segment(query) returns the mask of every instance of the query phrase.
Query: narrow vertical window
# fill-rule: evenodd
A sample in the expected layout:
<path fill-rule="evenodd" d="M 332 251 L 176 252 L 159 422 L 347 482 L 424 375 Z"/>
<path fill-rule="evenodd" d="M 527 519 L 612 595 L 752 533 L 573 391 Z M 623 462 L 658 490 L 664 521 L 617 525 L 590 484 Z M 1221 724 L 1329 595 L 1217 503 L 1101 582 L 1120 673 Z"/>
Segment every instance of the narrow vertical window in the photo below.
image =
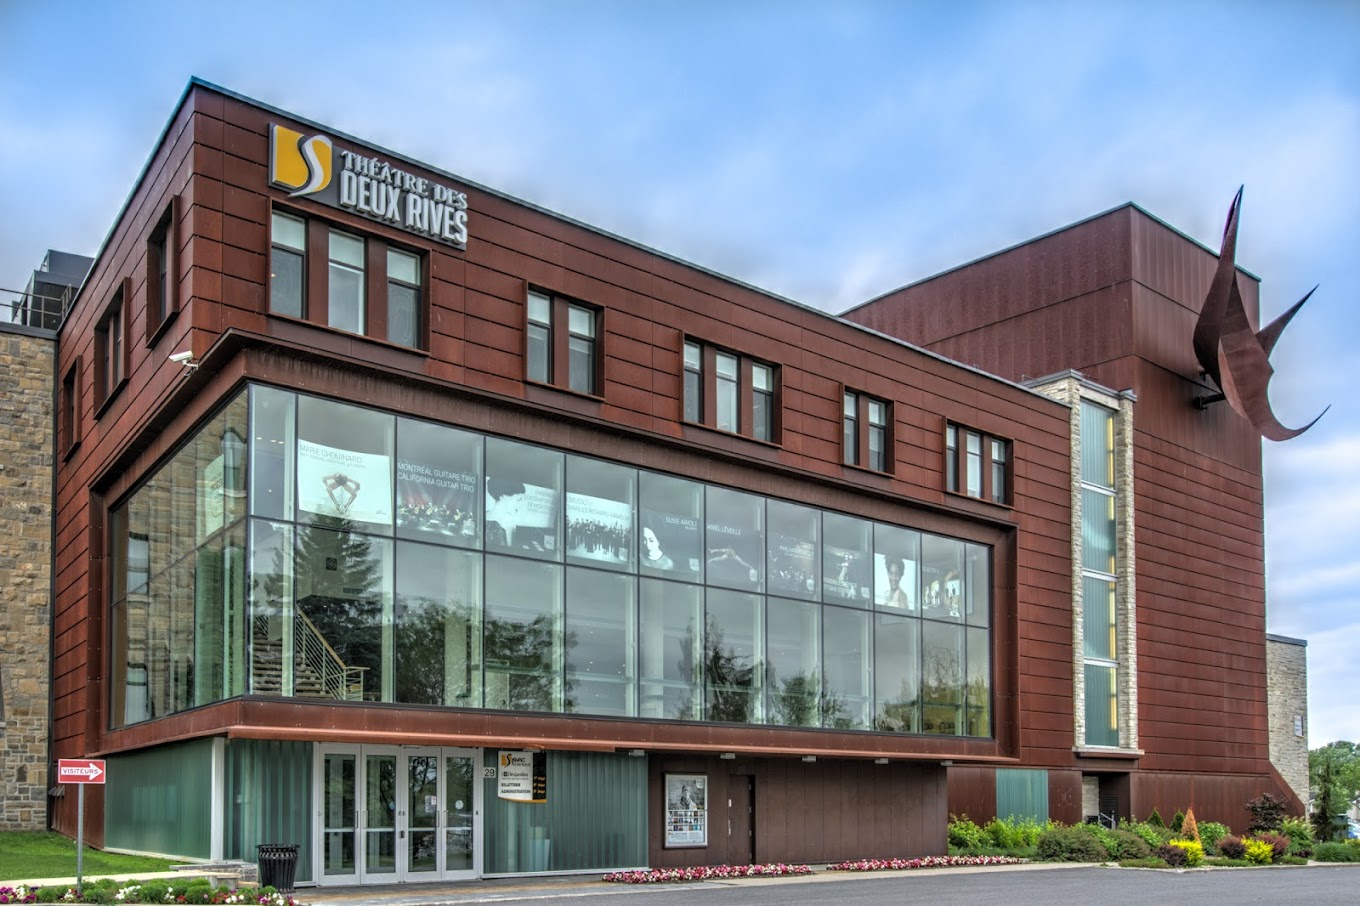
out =
<path fill-rule="evenodd" d="M 699 423 L 703 418 L 702 399 L 703 395 L 702 348 L 697 343 L 688 342 L 684 343 L 684 384 L 683 391 L 684 421 Z"/>
<path fill-rule="evenodd" d="M 953 425 L 946 425 L 946 486 L 949 491 L 957 493 L 959 489 L 958 458 L 957 439 L 958 429 Z"/>
<path fill-rule="evenodd" d="M 65 458 L 69 456 L 80 443 L 80 414 L 79 379 L 81 360 L 77 356 L 63 377 L 60 390 L 58 436 L 59 451 Z"/>
<path fill-rule="evenodd" d="M 413 347 L 419 346 L 420 336 L 420 261 L 416 255 L 389 247 L 387 251 L 387 339 L 391 342 Z"/>
<path fill-rule="evenodd" d="M 857 465 L 859 461 L 858 436 L 858 395 L 852 392 L 845 392 L 843 402 L 843 462 L 850 465 Z"/>
<path fill-rule="evenodd" d="M 1002 503 L 1007 502 L 1007 446 L 1003 440 L 991 439 L 991 481 L 990 496 L 993 502 Z"/>
<path fill-rule="evenodd" d="M 966 439 L 966 492 L 969 496 L 980 497 L 982 493 L 982 438 L 978 433 L 970 431 L 965 433 Z"/>
<path fill-rule="evenodd" d="M 545 383 L 549 383 L 551 374 L 551 317 L 552 303 L 548 296 L 531 291 L 528 295 L 528 314 L 526 362 L 527 376 L 529 380 Z"/>
<path fill-rule="evenodd" d="M 176 224 L 179 218 L 180 206 L 178 196 L 171 203 L 149 235 L 146 246 L 146 286 L 145 335 L 148 343 L 154 342 L 162 328 L 178 310 L 176 295 Z"/>
<path fill-rule="evenodd" d="M 363 334 L 366 322 L 365 299 L 365 247 L 363 239 L 332 229 L 329 235 L 328 304 L 328 326 L 354 333 Z"/>
<path fill-rule="evenodd" d="M 131 278 L 125 278 L 95 328 L 95 351 L 93 376 L 96 412 L 97 418 L 103 407 L 118 391 L 127 378 L 127 310 L 126 301 L 131 295 Z"/>
<path fill-rule="evenodd" d="M 275 313 L 300 318 L 304 317 L 305 229 L 305 223 L 301 219 L 275 212 L 271 218 L 270 283 L 270 310 Z"/>
<path fill-rule="evenodd" d="M 877 400 L 868 400 L 868 423 L 869 459 L 868 464 L 869 468 L 879 472 L 887 471 L 887 406 L 884 402 Z"/>
<path fill-rule="evenodd" d="M 107 317 L 106 328 L 108 339 L 104 364 L 105 370 L 105 389 L 110 393 L 118 386 L 122 379 L 123 343 L 123 311 L 121 302 L 111 309 Z"/>
<path fill-rule="evenodd" d="M 738 418 L 738 361 L 735 356 L 724 353 L 717 353 L 715 366 L 717 398 L 716 427 L 721 430 L 737 432 L 739 427 Z"/>
<path fill-rule="evenodd" d="M 774 397 L 774 383 L 772 367 L 755 363 L 752 367 L 752 436 L 759 440 L 770 442 L 773 437 Z"/>
<path fill-rule="evenodd" d="M 594 311 L 577 305 L 569 305 L 568 310 L 569 352 L 569 366 L 568 387 L 574 391 L 590 394 L 596 393 L 596 359 L 595 350 L 596 316 Z"/>

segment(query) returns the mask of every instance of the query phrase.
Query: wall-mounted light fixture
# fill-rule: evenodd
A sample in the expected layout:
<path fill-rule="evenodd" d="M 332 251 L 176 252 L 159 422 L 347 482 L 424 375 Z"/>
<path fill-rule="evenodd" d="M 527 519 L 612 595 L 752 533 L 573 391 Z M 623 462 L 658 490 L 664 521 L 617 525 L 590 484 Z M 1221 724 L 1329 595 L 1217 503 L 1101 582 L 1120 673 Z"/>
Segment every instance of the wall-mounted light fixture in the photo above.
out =
<path fill-rule="evenodd" d="M 889 758 L 876 758 L 873 762 L 877 765 L 885 765 L 889 764 Z"/>
<path fill-rule="evenodd" d="M 727 752 L 719 754 L 720 759 L 725 760 L 735 760 L 736 756 L 735 753 Z"/>
<path fill-rule="evenodd" d="M 804 755 L 801 760 L 806 763 L 812 763 L 816 762 L 817 758 L 815 755 Z"/>

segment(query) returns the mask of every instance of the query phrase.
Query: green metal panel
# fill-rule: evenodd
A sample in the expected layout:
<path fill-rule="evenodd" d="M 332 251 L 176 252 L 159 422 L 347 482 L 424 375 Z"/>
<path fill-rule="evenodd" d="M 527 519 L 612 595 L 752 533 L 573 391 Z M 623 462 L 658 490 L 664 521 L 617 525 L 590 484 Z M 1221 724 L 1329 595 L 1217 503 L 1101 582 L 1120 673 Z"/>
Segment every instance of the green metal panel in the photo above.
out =
<path fill-rule="evenodd" d="M 105 843 L 108 847 L 180 857 L 207 859 L 210 855 L 212 779 L 212 740 L 204 739 L 162 746 L 133 753 L 108 756 L 107 762 L 107 784 L 105 790 Z"/>
<path fill-rule="evenodd" d="M 245 740 L 229 740 L 226 745 L 224 854 L 225 858 L 255 861 L 258 844 L 299 844 L 297 881 L 312 881 L 312 807 L 312 744 L 300 742 Z"/>
<path fill-rule="evenodd" d="M 548 802 L 534 805 L 497 799 L 495 778 L 484 780 L 484 871 L 491 874 L 637 867 L 647 865 L 647 759 L 607 753 L 549 752 L 547 758 Z M 484 766 L 496 767 L 498 751 L 489 749 L 484 751 Z"/>
<path fill-rule="evenodd" d="M 1048 775 L 1046 770 L 1026 769 L 1009 769 L 997 768 L 996 773 L 996 812 L 998 817 L 1031 818 L 1041 823 L 1048 821 Z"/>

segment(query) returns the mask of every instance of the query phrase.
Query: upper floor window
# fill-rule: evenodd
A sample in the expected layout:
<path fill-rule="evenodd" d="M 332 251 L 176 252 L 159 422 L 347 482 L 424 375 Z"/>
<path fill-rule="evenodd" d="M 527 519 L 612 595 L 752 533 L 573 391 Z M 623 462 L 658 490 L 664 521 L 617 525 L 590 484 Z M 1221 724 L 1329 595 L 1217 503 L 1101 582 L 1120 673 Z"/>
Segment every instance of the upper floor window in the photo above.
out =
<path fill-rule="evenodd" d="M 1010 441 L 950 423 L 946 425 L 946 487 L 948 491 L 1003 504 L 1010 504 Z"/>
<path fill-rule="evenodd" d="M 889 472 L 889 403 L 862 393 L 846 390 L 843 399 L 843 463 L 882 472 Z"/>
<path fill-rule="evenodd" d="M 306 320 L 416 349 L 424 346 L 424 271 L 421 255 L 390 245 L 378 237 L 362 236 L 338 229 L 325 222 L 274 211 L 271 218 L 270 277 L 270 312 Z M 320 259 L 313 264 L 312 252 Z"/>
<path fill-rule="evenodd" d="M 81 365 L 81 357 L 76 357 L 63 376 L 59 396 L 58 423 L 58 451 L 64 457 L 69 457 L 80 443 L 80 390 L 79 377 Z"/>
<path fill-rule="evenodd" d="M 774 443 L 778 435 L 777 369 L 773 366 L 736 353 L 726 351 L 694 341 L 684 343 L 683 420 Z"/>
<path fill-rule="evenodd" d="M 299 218 L 275 212 L 272 216 L 270 263 L 270 308 L 274 313 L 304 318 L 306 233 L 305 222 Z"/>
<path fill-rule="evenodd" d="M 176 228 L 180 206 L 176 196 L 148 238 L 146 265 L 146 338 L 148 343 L 154 342 L 162 327 L 170 321 L 178 309 L 177 289 Z"/>
<path fill-rule="evenodd" d="M 126 300 L 130 294 L 131 278 L 125 278 L 95 328 L 95 397 L 97 406 L 101 407 L 116 394 L 127 378 L 128 364 L 128 313 L 126 309 Z"/>
<path fill-rule="evenodd" d="M 366 321 L 365 298 L 365 240 L 331 228 L 329 236 L 328 299 L 328 325 L 353 333 L 363 333 Z"/>
<path fill-rule="evenodd" d="M 535 290 L 529 290 L 526 309 L 526 378 L 531 381 L 562 386 L 582 394 L 599 395 L 601 386 L 599 344 L 601 311 L 567 298 Z"/>

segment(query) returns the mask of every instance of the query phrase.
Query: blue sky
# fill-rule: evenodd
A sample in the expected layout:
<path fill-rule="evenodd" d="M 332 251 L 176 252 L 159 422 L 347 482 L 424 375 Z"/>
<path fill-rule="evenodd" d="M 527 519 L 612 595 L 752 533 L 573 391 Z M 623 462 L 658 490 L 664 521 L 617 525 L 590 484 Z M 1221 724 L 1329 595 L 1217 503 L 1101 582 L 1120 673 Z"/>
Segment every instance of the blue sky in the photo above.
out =
<path fill-rule="evenodd" d="M 1239 183 L 1246 187 L 1238 263 L 1262 277 L 1263 315 L 1272 318 L 1317 283 L 1322 285 L 1275 349 L 1274 409 L 1286 425 L 1303 424 L 1329 402 L 1333 408 L 1308 435 L 1266 448 L 1268 627 L 1310 641 L 1310 746 L 1360 735 L 1360 512 L 1356 257 L 1360 250 L 1360 5 L 1353 2 L 874 3 L 635 2 L 99 4 L 0 0 L 0 183 L 7 206 L 0 224 L 0 287 L 19 288 L 49 246 L 93 255 L 191 74 L 770 290 L 832 311 L 1131 200 L 1216 249 L 1226 208 Z"/>

